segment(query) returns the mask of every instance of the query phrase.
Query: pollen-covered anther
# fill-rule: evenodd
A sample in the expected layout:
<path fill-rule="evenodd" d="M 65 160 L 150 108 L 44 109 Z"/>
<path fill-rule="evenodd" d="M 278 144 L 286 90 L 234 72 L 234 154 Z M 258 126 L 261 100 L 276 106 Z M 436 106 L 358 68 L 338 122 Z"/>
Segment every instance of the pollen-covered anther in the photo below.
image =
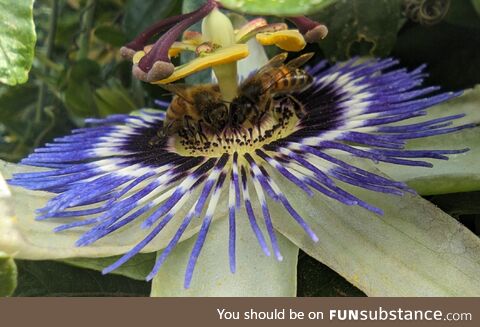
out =
<path fill-rule="evenodd" d="M 211 42 L 205 42 L 196 47 L 195 52 L 197 56 L 202 56 L 213 52 L 220 48 L 220 45 L 215 44 Z"/>

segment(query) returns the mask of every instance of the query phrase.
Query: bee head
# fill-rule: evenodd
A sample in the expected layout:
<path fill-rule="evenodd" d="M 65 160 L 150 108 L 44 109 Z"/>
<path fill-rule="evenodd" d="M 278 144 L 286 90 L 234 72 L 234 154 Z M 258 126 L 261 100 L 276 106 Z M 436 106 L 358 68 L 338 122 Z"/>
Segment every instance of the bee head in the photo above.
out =
<path fill-rule="evenodd" d="M 225 103 L 210 103 L 203 111 L 202 116 L 203 114 L 203 120 L 213 128 L 214 130 L 219 131 L 223 129 L 226 125 L 228 121 L 228 109 Z"/>
<path fill-rule="evenodd" d="M 230 123 L 234 126 L 240 126 L 249 116 L 251 112 L 255 110 L 256 105 L 253 100 L 245 96 L 241 96 L 234 99 L 230 105 Z"/>

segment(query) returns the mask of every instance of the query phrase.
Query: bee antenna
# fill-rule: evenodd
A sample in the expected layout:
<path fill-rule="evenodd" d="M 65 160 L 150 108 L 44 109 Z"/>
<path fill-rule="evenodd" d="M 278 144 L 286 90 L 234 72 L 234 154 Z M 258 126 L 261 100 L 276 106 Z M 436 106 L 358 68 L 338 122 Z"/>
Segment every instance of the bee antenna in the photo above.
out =
<path fill-rule="evenodd" d="M 176 95 L 181 98 L 186 102 L 192 105 L 193 105 L 193 103 L 189 101 L 189 100 L 179 93 L 172 92 L 168 92 L 161 95 L 164 96 L 172 96 Z"/>
<path fill-rule="evenodd" d="M 181 92 L 186 86 L 182 84 L 167 84 L 169 85 L 160 84 L 160 88 L 161 86 L 164 90 L 169 91 L 169 94 L 174 95 L 175 95 L 181 98 L 186 102 L 192 105 L 194 105 L 194 103 L 193 103 L 186 98 Z"/>
<path fill-rule="evenodd" d="M 185 97 L 181 94 L 179 93 L 174 94 L 181 98 L 186 102 L 192 105 L 193 105 L 195 104 L 190 101 Z"/>

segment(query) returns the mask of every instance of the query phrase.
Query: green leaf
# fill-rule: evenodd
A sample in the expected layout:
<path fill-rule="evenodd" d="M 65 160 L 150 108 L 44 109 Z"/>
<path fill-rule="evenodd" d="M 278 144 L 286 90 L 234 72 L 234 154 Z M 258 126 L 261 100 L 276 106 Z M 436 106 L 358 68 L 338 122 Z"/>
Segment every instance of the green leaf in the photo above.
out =
<path fill-rule="evenodd" d="M 122 30 L 117 27 L 113 25 L 101 25 L 96 28 L 94 32 L 95 36 L 99 39 L 103 41 L 116 47 L 119 47 L 123 45 L 128 41 L 126 36 Z"/>
<path fill-rule="evenodd" d="M 227 8 L 240 12 L 249 14 L 258 15 L 292 16 L 297 15 L 305 15 L 317 12 L 339 0 L 318 0 L 314 1 L 310 0 L 287 0 L 283 1 L 273 0 L 253 0 L 249 1 L 239 0 L 220 0 L 221 4 Z"/>
<path fill-rule="evenodd" d="M 33 60 L 36 37 L 33 19 L 33 0 L 0 0 L 0 82 L 5 84 L 14 85 L 24 83 L 28 80 L 28 73 L 32 65 Z"/>
<path fill-rule="evenodd" d="M 22 116 L 24 115 L 26 110 L 36 103 L 38 95 L 38 87 L 31 85 L 32 83 L 21 85 L 10 87 L 5 87 L 0 90 L 0 122 L 4 125 L 6 129 L 20 135 L 24 134 L 25 130 L 25 124 L 22 120 Z"/>
<path fill-rule="evenodd" d="M 400 33 L 392 56 L 399 58 L 403 66 L 414 67 L 428 63 L 427 72 L 430 76 L 426 79 L 430 85 L 440 85 L 445 88 L 453 90 L 458 90 L 472 87 L 480 82 L 480 46 L 480 30 L 467 29 L 464 27 L 447 23 L 441 23 L 433 26 L 424 26 L 417 24 L 404 29 Z"/>
<path fill-rule="evenodd" d="M 0 297 L 3 297 L 12 295 L 17 285 L 17 269 L 14 260 L 10 257 L 4 253 L 0 251 Z"/>
<path fill-rule="evenodd" d="M 403 22 L 401 14 L 401 5 L 399 0 L 343 0 L 337 2 L 314 16 L 314 19 L 323 23 L 328 27 L 329 33 L 327 37 L 318 44 L 328 58 L 333 61 L 344 60 L 356 55 L 384 56 L 388 55 L 395 45 L 397 34 Z"/>
<path fill-rule="evenodd" d="M 278 243 L 283 257 L 283 262 L 278 262 L 273 256 L 267 257 L 262 251 L 247 221 L 245 209 L 242 209 L 237 217 L 237 236 L 236 240 L 237 270 L 233 275 L 229 269 L 229 224 L 227 218 L 212 223 L 203 248 L 198 258 L 190 288 L 184 290 L 184 282 L 185 270 L 195 241 L 195 237 L 178 245 L 169 256 L 153 281 L 151 296 L 290 296 L 296 296 L 296 279 L 298 248 L 277 232 Z"/>
<path fill-rule="evenodd" d="M 123 28 L 128 39 L 132 39 L 142 32 L 143 30 L 157 21 L 170 16 L 180 13 L 182 1 L 178 0 L 163 1 L 153 0 L 144 0 L 140 1 L 136 0 L 127 0 L 125 7 L 125 14 L 123 22 Z"/>
<path fill-rule="evenodd" d="M 417 195 L 393 196 L 340 185 L 365 201 L 385 211 L 383 216 L 377 215 L 357 206 L 348 206 L 317 193 L 311 199 L 294 188 L 282 187 L 292 204 L 307 221 L 319 237 L 319 241 L 315 243 L 309 239 L 293 219 L 286 219 L 284 209 L 274 202 L 272 206 L 272 218 L 277 229 L 308 254 L 330 267 L 369 296 L 480 296 L 480 239 L 457 221 Z M 352 162 L 365 169 L 374 170 L 363 162 Z"/>
<path fill-rule="evenodd" d="M 451 134 L 424 138 L 409 141 L 407 145 L 408 149 L 457 149 L 470 148 L 468 152 L 461 154 L 449 155 L 449 161 L 435 160 L 425 160 L 434 164 L 433 168 L 403 167 L 381 163 L 377 167 L 392 178 L 406 182 L 418 192 L 423 195 L 442 194 L 480 190 L 480 134 L 480 126 Z M 456 121 L 454 125 L 461 125 L 467 123 L 480 123 L 480 86 L 468 91 L 460 97 L 436 106 L 429 109 L 428 120 L 456 114 L 465 113 L 465 117 Z M 420 119 L 418 119 L 408 121 L 414 123 Z"/>
<path fill-rule="evenodd" d="M 451 1 L 451 3 L 449 11 L 445 18 L 448 23 L 457 25 L 468 28 L 480 29 L 480 16 L 476 14 L 475 7 L 475 1 L 471 0 L 454 0 L 456 1 Z"/>
<path fill-rule="evenodd" d="M 76 62 L 70 70 L 69 75 L 68 84 L 65 93 L 65 104 L 70 113 L 77 117 L 84 118 L 97 115 L 97 109 L 94 97 L 94 86 L 92 82 L 96 81 L 98 79 L 100 72 L 100 68 L 99 64 L 91 60 L 85 59 Z"/>
<path fill-rule="evenodd" d="M 150 272 L 153 267 L 155 260 L 155 253 L 148 253 L 144 254 L 139 254 L 111 273 L 124 276 L 137 280 L 141 280 L 144 281 L 146 277 Z M 77 267 L 92 269 L 100 271 L 112 264 L 120 258 L 118 255 L 113 257 L 103 258 L 85 258 L 67 259 L 61 261 Z"/>
<path fill-rule="evenodd" d="M 136 281 L 125 277 L 110 275 L 103 276 L 98 272 L 86 269 L 77 268 L 57 262 L 49 261 L 29 261 L 17 260 L 18 272 L 18 286 L 13 296 L 76 296 L 148 296 L 150 288 L 150 283 Z"/>
<path fill-rule="evenodd" d="M 135 110 L 139 107 L 131 97 L 129 93 L 125 88 L 119 84 L 112 86 L 108 86 L 100 88 L 95 91 L 94 100 L 99 112 L 101 116 L 106 116 L 112 114 L 125 113 L 129 113 Z"/>
<path fill-rule="evenodd" d="M 68 85 L 68 87 L 65 93 L 65 104 L 67 108 L 75 117 L 86 118 L 92 116 L 96 116 L 97 107 L 95 106 L 94 95 L 91 85 L 86 80 L 78 81 L 72 80 Z"/>

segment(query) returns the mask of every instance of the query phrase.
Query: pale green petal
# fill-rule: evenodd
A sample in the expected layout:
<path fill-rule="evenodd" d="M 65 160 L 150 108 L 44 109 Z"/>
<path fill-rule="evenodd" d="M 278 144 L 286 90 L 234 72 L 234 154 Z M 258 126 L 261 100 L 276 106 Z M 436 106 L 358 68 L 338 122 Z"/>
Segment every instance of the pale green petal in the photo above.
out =
<path fill-rule="evenodd" d="M 434 168 L 403 167 L 382 163 L 377 167 L 393 178 L 406 182 L 418 192 L 424 195 L 474 191 L 480 189 L 480 133 L 480 127 L 449 134 L 408 141 L 407 149 L 455 149 L 470 148 L 469 152 L 463 154 L 449 155 L 449 161 L 435 160 L 426 160 L 433 164 Z M 468 114 L 454 123 L 458 125 L 468 123 L 480 123 L 480 85 L 475 88 L 467 91 L 460 97 L 434 107 L 428 110 L 428 119 L 433 119 L 441 117 L 463 113 Z M 426 120 L 424 117 L 407 121 L 412 122 Z"/>
<path fill-rule="evenodd" d="M 178 245 L 167 260 L 153 281 L 151 296 L 290 296 L 296 296 L 296 279 L 298 248 L 283 236 L 277 233 L 279 245 L 283 258 L 283 262 L 278 262 L 273 256 L 267 257 L 262 251 L 248 223 L 245 212 L 243 209 L 237 219 L 237 271 L 233 275 L 229 269 L 228 244 L 228 220 L 224 219 L 213 223 L 207 236 L 206 242 L 197 262 L 190 288 L 184 289 L 184 278 L 186 267 L 195 238 L 189 240 Z"/>
<path fill-rule="evenodd" d="M 356 206 L 350 207 L 318 194 L 311 198 L 284 184 L 282 189 L 292 201 L 293 205 L 308 222 L 319 237 L 319 243 L 313 243 L 292 219 L 286 219 L 284 210 L 275 205 L 275 210 L 272 216 L 277 229 L 308 254 L 327 265 L 370 296 L 480 296 L 480 239 L 454 219 L 427 201 L 416 195 L 395 196 L 355 189 L 354 194 L 385 211 L 385 216 L 379 216 Z"/>
<path fill-rule="evenodd" d="M 145 237 L 149 230 L 144 230 L 140 228 L 141 219 L 102 239 L 87 247 L 77 247 L 73 244 L 87 228 L 79 228 L 64 232 L 54 233 L 53 229 L 60 224 L 72 221 L 68 219 L 52 219 L 45 221 L 35 221 L 35 209 L 42 208 L 53 194 L 37 191 L 31 191 L 16 187 L 11 187 L 12 196 L 0 203 L 2 214 L 0 221 L 0 250 L 19 259 L 31 259 L 35 260 L 50 259 L 59 259 L 79 257 L 104 257 L 118 255 L 126 252 Z M 168 242 L 177 230 L 180 220 L 171 222 L 142 252 L 152 252 L 164 248 Z M 35 168 L 11 164 L 0 162 L 0 169 L 5 178 L 9 178 L 13 172 L 31 171 Z M 187 239 L 197 232 L 199 223 L 195 221 L 187 231 L 182 239 Z M 226 206 L 218 206 L 218 217 L 226 216 Z M 196 197 L 195 192 L 191 197 L 193 202 Z M 186 212 L 179 212 L 180 217 Z"/>
<path fill-rule="evenodd" d="M 411 187 L 416 190 L 419 194 L 425 195 L 442 194 L 475 191 L 480 189 L 480 128 L 476 127 L 465 131 L 409 142 L 409 149 L 455 149 L 470 148 L 470 151 L 462 154 L 449 155 L 449 161 L 437 160 L 425 160 L 435 165 L 431 168 L 405 167 L 401 167 L 389 164 L 380 164 L 378 168 L 394 179 L 406 182 Z"/>

